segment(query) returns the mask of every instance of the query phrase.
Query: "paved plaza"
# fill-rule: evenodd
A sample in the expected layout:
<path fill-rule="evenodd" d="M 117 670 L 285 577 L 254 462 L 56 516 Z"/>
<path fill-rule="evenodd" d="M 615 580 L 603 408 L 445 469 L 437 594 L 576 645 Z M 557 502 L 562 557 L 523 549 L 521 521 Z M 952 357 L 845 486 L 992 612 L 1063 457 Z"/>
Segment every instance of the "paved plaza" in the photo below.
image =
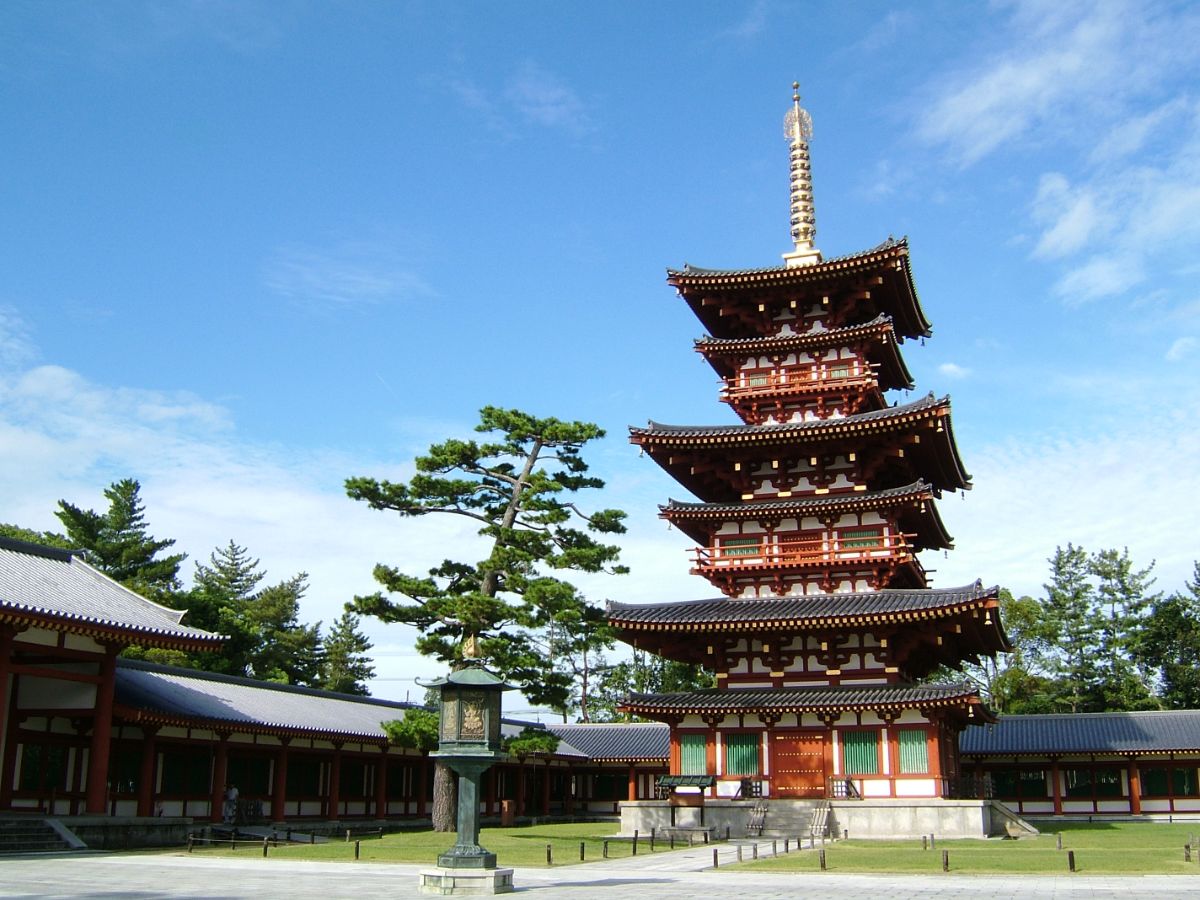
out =
<path fill-rule="evenodd" d="M 1200 897 L 1200 876 L 1092 877 L 1084 875 L 1050 877 L 933 875 L 755 874 L 729 869 L 711 870 L 712 852 L 707 848 L 550 869 L 518 868 L 515 873 L 517 892 L 535 898 L 571 897 L 575 900 L 676 900 L 753 897 L 757 900 L 836 897 L 840 900 L 889 900 L 893 898 L 1057 898 Z M 178 855 L 100 853 L 14 857 L 0 861 L 0 898 L 81 898 L 87 900 L 164 900 L 170 898 L 281 900 L 322 900 L 419 897 L 416 874 L 423 866 L 361 863 L 294 862 L 259 857 L 238 859 Z M 732 861 L 734 851 L 725 845 L 721 856 Z"/>

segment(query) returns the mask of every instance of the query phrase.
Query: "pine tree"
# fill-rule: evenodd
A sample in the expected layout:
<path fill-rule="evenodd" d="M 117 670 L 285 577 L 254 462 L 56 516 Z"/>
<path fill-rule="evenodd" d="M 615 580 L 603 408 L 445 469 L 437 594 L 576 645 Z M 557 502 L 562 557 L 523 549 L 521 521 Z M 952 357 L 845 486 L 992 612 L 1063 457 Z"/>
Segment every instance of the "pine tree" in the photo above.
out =
<path fill-rule="evenodd" d="M 151 599 L 179 607 L 179 568 L 186 555 L 176 554 L 159 557 L 160 553 L 174 545 L 175 540 L 156 540 L 148 533 L 139 482 L 133 479 L 124 479 L 110 485 L 104 492 L 110 504 L 105 514 L 83 509 L 61 499 L 56 515 L 64 524 L 68 538 L 74 546 L 84 550 L 88 562 L 117 581 Z"/>
<path fill-rule="evenodd" d="M 325 690 L 358 695 L 370 695 L 367 683 L 373 676 L 375 671 L 368 654 L 373 645 L 358 628 L 360 620 L 350 609 L 346 609 L 324 638 L 320 682 L 319 686 Z"/>
<path fill-rule="evenodd" d="M 1101 706 L 1097 696 L 1098 662 L 1096 655 L 1100 631 L 1094 612 L 1095 591 L 1090 579 L 1089 558 L 1084 550 L 1069 543 L 1066 549 L 1059 547 L 1051 559 L 1051 581 L 1045 585 L 1046 597 L 1043 602 L 1045 639 L 1057 649 L 1049 661 L 1049 668 L 1062 687 L 1062 703 L 1071 713 L 1093 711 Z"/>

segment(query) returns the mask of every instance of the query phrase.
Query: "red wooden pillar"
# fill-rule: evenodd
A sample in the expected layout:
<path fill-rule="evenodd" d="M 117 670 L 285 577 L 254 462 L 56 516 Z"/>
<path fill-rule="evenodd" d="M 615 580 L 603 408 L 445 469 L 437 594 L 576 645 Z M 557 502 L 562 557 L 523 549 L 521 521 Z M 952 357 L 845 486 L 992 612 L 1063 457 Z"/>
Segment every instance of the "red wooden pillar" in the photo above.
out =
<path fill-rule="evenodd" d="M 527 786 L 526 773 L 526 765 L 522 762 L 517 765 L 517 780 L 516 803 L 515 814 L 519 817 L 525 815 L 525 798 Z"/>
<path fill-rule="evenodd" d="M 375 817 L 381 819 L 386 818 L 388 814 L 388 745 L 381 746 L 381 754 L 377 760 L 375 767 L 375 779 L 374 783 L 375 793 Z"/>
<path fill-rule="evenodd" d="M 1054 815 L 1063 815 L 1060 772 L 1058 759 L 1056 756 L 1052 761 L 1051 771 L 1052 787 L 1053 807 Z"/>
<path fill-rule="evenodd" d="M 143 726 L 144 736 L 141 751 L 142 755 L 139 774 L 137 804 L 137 815 L 145 817 L 154 816 L 154 798 L 156 793 L 157 755 L 156 737 L 158 726 Z"/>
<path fill-rule="evenodd" d="M 9 715 L 10 709 L 10 694 L 15 693 L 15 678 L 11 689 L 9 683 L 15 633 L 14 627 L 7 625 L 0 625 L 0 726 L 5 730 L 0 735 L 0 760 L 7 761 L 11 751 L 15 749 L 15 727 L 10 727 Z M 11 782 L 12 766 L 2 765 L 0 769 L 0 810 L 10 808 L 12 787 Z M 15 699 L 11 701 L 13 710 L 16 706 Z"/>
<path fill-rule="evenodd" d="M 637 794 L 637 775 L 635 765 L 628 765 L 627 776 L 627 801 L 635 801 L 638 799 Z"/>
<path fill-rule="evenodd" d="M 334 750 L 330 764 L 329 786 L 327 807 L 328 811 L 328 818 L 336 820 L 340 817 L 340 774 L 342 758 L 342 747 L 341 743 L 334 743 Z"/>
<path fill-rule="evenodd" d="M 549 816 L 550 809 L 552 771 L 550 767 L 550 760 L 547 758 L 543 772 L 543 778 L 541 802 L 541 816 Z"/>
<path fill-rule="evenodd" d="M 106 811 L 107 784 L 115 686 L 115 664 L 118 648 L 112 644 L 106 645 L 104 658 L 100 666 L 100 681 L 97 685 L 92 732 L 89 754 L 86 790 L 86 813 L 94 815 L 103 815 Z"/>
<path fill-rule="evenodd" d="M 428 793 L 430 760 L 423 755 L 416 763 L 417 772 L 416 785 L 417 792 L 416 803 L 416 813 L 418 817 L 425 817 L 427 810 L 427 797 Z"/>
<path fill-rule="evenodd" d="M 214 822 L 223 822 L 223 810 L 228 767 L 228 733 L 217 733 L 218 739 L 213 748 L 214 760 L 210 797 L 210 808 L 209 821 Z"/>
<path fill-rule="evenodd" d="M 274 774 L 271 797 L 271 818 L 273 822 L 282 822 L 286 820 L 287 776 L 290 738 L 281 738 L 281 745 L 276 752 L 274 763 Z"/>
<path fill-rule="evenodd" d="M 1141 815 L 1141 795 L 1140 772 L 1137 759 L 1131 756 L 1128 762 L 1128 774 L 1130 797 L 1130 810 L 1132 815 Z"/>

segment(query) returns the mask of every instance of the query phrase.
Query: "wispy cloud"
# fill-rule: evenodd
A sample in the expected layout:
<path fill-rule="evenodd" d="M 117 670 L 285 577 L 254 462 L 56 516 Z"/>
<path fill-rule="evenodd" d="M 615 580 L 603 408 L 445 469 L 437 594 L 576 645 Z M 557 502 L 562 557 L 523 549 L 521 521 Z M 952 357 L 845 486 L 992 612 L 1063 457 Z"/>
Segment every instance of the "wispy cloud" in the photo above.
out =
<path fill-rule="evenodd" d="M 747 41 L 755 38 L 766 31 L 768 24 L 770 5 L 766 0 L 756 0 L 745 12 L 741 18 L 728 27 L 721 29 L 718 34 L 719 38 Z"/>
<path fill-rule="evenodd" d="M 947 377 L 954 379 L 962 379 L 967 377 L 971 374 L 971 370 L 952 362 L 947 362 L 938 365 L 938 372 Z"/>
<path fill-rule="evenodd" d="M 505 78 L 499 91 L 487 91 L 467 76 L 455 76 L 446 81 L 446 87 L 460 103 L 479 117 L 479 121 L 489 132 L 507 139 L 515 138 L 526 128 L 548 129 L 580 139 L 596 131 L 593 114 L 585 101 L 565 79 L 535 61 L 527 60 Z"/>
<path fill-rule="evenodd" d="M 0 305 L 0 370 L 28 363 L 36 357 L 36 350 L 26 323 L 13 308 Z"/>
<path fill-rule="evenodd" d="M 575 136 L 581 136 L 592 131 L 594 127 L 584 103 L 575 91 L 563 79 L 535 62 L 527 61 L 507 80 L 504 95 L 518 115 L 527 122 L 545 127 L 564 131 Z"/>
<path fill-rule="evenodd" d="M 263 279 L 268 288 L 280 295 L 296 301 L 316 306 L 346 307 L 398 302 L 431 296 L 435 293 L 409 262 L 391 245 L 378 241 L 340 241 L 328 247 L 288 246 L 278 248 L 264 266 Z"/>
<path fill-rule="evenodd" d="M 1031 0 L 1010 5 L 1010 22 L 996 37 L 997 46 L 956 76 L 940 78 L 916 126 L 920 138 L 945 148 L 960 165 L 969 166 L 1003 146 L 1027 139 L 1036 130 L 1041 141 L 1086 142 L 1108 122 L 1115 127 L 1128 117 L 1127 99 L 1155 89 L 1164 79 L 1178 77 L 1197 65 L 1193 49 L 1200 34 L 1200 17 L 1193 11 L 1154 3 L 1118 2 L 1098 4 L 1057 0 Z"/>
<path fill-rule="evenodd" d="M 1180 362 L 1194 355 L 1200 346 L 1200 339 L 1190 336 L 1186 336 L 1176 339 L 1170 346 L 1165 356 L 1166 360 L 1170 362 Z"/>

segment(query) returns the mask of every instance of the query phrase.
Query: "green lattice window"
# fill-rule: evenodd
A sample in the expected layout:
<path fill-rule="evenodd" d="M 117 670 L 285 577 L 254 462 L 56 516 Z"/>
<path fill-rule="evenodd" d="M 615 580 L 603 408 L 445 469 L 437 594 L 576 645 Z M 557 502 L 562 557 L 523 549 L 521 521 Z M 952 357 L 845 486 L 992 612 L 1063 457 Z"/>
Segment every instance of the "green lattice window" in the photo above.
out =
<path fill-rule="evenodd" d="M 746 382 L 748 387 L 764 387 L 768 385 L 769 381 L 769 376 L 765 373 L 748 374 Z"/>
<path fill-rule="evenodd" d="M 747 538 L 726 538 L 721 541 L 722 554 L 727 557 L 751 557 L 760 555 L 760 542 L 758 538 L 749 537 Z"/>
<path fill-rule="evenodd" d="M 754 733 L 733 733 L 723 735 L 725 755 L 725 775 L 759 775 L 758 735 Z"/>
<path fill-rule="evenodd" d="M 708 774 L 707 767 L 707 758 L 706 737 L 702 734 L 682 734 L 679 739 L 680 751 L 680 775 L 701 775 Z"/>
<path fill-rule="evenodd" d="M 831 367 L 828 371 L 828 379 L 842 379 L 850 377 L 850 367 L 847 365 L 838 365 Z"/>
<path fill-rule="evenodd" d="M 883 533 L 881 528 L 864 528 L 844 530 L 839 533 L 841 549 L 881 549 Z"/>
<path fill-rule="evenodd" d="M 843 773 L 848 775 L 861 774 L 879 774 L 879 734 L 875 731 L 844 731 L 840 733 L 842 755 Z"/>
<path fill-rule="evenodd" d="M 926 733 L 924 729 L 901 729 L 897 732 L 899 749 L 899 770 L 901 774 L 918 774 L 928 772 L 929 768 Z"/>

